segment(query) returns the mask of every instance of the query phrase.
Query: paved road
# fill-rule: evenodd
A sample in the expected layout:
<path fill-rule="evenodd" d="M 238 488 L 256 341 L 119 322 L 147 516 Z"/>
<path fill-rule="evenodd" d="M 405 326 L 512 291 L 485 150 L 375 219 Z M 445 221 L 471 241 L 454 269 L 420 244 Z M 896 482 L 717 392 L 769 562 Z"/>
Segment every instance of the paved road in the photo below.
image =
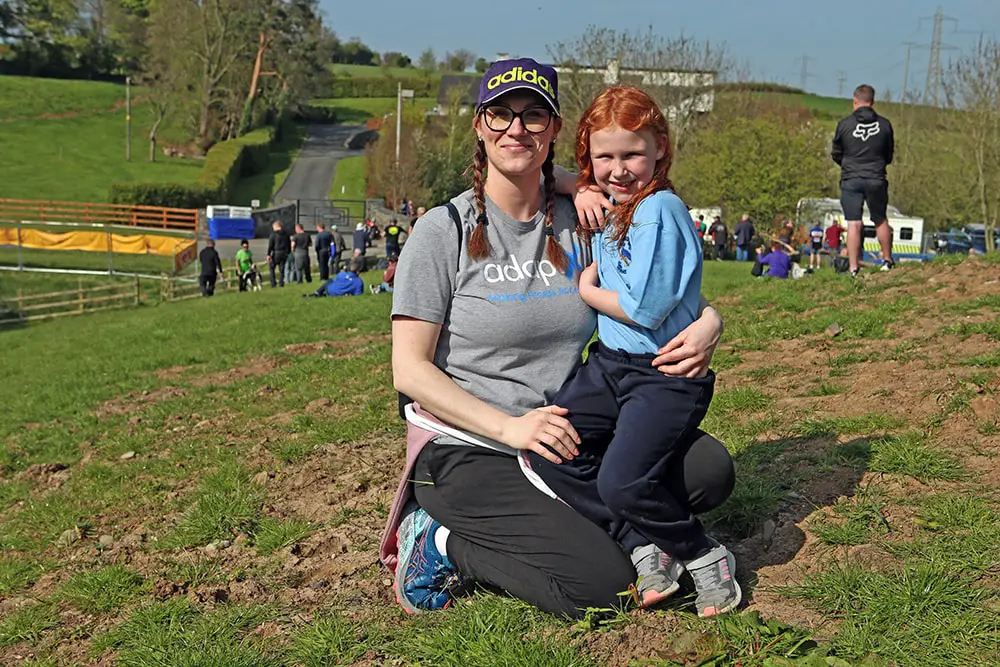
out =
<path fill-rule="evenodd" d="M 352 134 L 365 129 L 364 126 L 312 125 L 308 129 L 308 135 L 287 177 L 272 199 L 275 204 L 298 199 L 327 199 L 337 163 L 341 158 L 365 154 L 363 150 L 347 150 L 344 144 Z M 217 248 L 228 270 L 239 247 L 239 242 L 235 240 L 222 240 L 217 243 Z M 266 272 L 267 266 L 265 261 L 267 242 L 265 238 L 250 240 L 251 251 L 260 268 Z M 205 247 L 200 242 L 199 247 Z"/>
<path fill-rule="evenodd" d="M 365 154 L 363 150 L 349 150 L 345 148 L 345 143 L 350 136 L 360 130 L 364 130 L 364 126 L 311 125 L 308 129 L 308 135 L 299 154 L 283 184 L 273 197 L 273 202 L 293 201 L 297 199 L 327 199 L 337 163 L 341 158 Z"/>

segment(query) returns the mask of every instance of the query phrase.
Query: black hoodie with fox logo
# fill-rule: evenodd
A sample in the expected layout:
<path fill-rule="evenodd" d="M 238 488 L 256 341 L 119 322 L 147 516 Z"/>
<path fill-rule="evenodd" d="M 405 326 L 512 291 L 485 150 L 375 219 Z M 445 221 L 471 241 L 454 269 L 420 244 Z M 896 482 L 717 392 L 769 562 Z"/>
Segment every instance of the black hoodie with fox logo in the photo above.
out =
<path fill-rule="evenodd" d="M 877 179 L 885 180 L 886 176 L 886 166 L 892 162 L 894 150 L 893 128 L 887 119 L 879 115 L 870 107 L 861 107 L 839 122 L 833 139 L 831 155 L 834 161 L 842 167 L 841 180 L 854 178 Z"/>

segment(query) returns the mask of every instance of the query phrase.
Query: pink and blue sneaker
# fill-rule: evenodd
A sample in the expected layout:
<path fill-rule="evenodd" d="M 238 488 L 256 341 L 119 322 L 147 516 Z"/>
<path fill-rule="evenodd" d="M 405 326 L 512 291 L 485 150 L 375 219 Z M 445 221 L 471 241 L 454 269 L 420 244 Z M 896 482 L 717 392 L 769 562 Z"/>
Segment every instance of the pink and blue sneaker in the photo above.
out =
<path fill-rule="evenodd" d="M 418 614 L 447 608 L 452 600 L 451 590 L 461 584 L 461 577 L 447 556 L 440 553 L 435 544 L 434 537 L 436 531 L 441 525 L 415 503 L 410 503 L 404 511 L 404 516 L 397 531 L 398 557 L 394 586 L 397 600 L 407 613 Z"/>

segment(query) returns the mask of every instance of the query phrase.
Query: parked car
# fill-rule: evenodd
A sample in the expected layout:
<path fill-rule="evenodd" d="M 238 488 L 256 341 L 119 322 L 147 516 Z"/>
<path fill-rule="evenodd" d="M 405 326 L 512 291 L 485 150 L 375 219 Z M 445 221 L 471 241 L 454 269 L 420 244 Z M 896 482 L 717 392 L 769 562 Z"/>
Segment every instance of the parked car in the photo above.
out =
<path fill-rule="evenodd" d="M 970 250 L 982 254 L 986 252 L 986 235 L 985 226 L 981 224 L 973 224 L 958 228 L 952 228 L 945 232 L 935 232 L 932 237 L 933 250 L 938 254 L 969 254 Z M 1000 246 L 1000 234 L 994 229 L 994 237 L 995 247 Z"/>

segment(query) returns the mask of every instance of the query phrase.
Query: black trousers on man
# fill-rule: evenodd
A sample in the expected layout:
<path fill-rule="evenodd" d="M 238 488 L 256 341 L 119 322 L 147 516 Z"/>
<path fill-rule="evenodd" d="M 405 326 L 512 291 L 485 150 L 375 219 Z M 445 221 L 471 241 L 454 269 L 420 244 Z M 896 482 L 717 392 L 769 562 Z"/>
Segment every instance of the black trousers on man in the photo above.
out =
<path fill-rule="evenodd" d="M 285 266 L 287 259 L 287 255 L 272 255 L 272 261 L 269 265 L 269 274 L 271 287 L 284 286 Z"/>
<path fill-rule="evenodd" d="M 217 273 L 212 273 L 210 274 L 201 274 L 199 277 L 199 283 L 202 295 L 205 297 L 213 296 L 217 279 Z"/>
<path fill-rule="evenodd" d="M 330 261 L 331 255 L 330 250 L 321 250 L 317 251 L 317 258 L 319 267 L 320 279 L 321 281 L 325 281 L 329 279 L 330 271 Z"/>
<path fill-rule="evenodd" d="M 533 453 L 527 454 L 532 468 L 562 500 L 608 532 L 627 553 L 650 542 L 683 560 L 690 560 L 709 550 L 712 546 L 690 505 L 686 487 L 676 488 L 669 483 L 687 453 L 684 446 L 696 432 L 707 411 L 713 394 L 715 377 L 711 371 L 702 379 L 667 377 L 650 364 L 656 355 L 625 353 L 596 342 L 591 346 L 588 359 L 552 400 L 552 404 L 568 409 L 570 420 L 582 440 L 580 455 L 556 465 Z"/>

